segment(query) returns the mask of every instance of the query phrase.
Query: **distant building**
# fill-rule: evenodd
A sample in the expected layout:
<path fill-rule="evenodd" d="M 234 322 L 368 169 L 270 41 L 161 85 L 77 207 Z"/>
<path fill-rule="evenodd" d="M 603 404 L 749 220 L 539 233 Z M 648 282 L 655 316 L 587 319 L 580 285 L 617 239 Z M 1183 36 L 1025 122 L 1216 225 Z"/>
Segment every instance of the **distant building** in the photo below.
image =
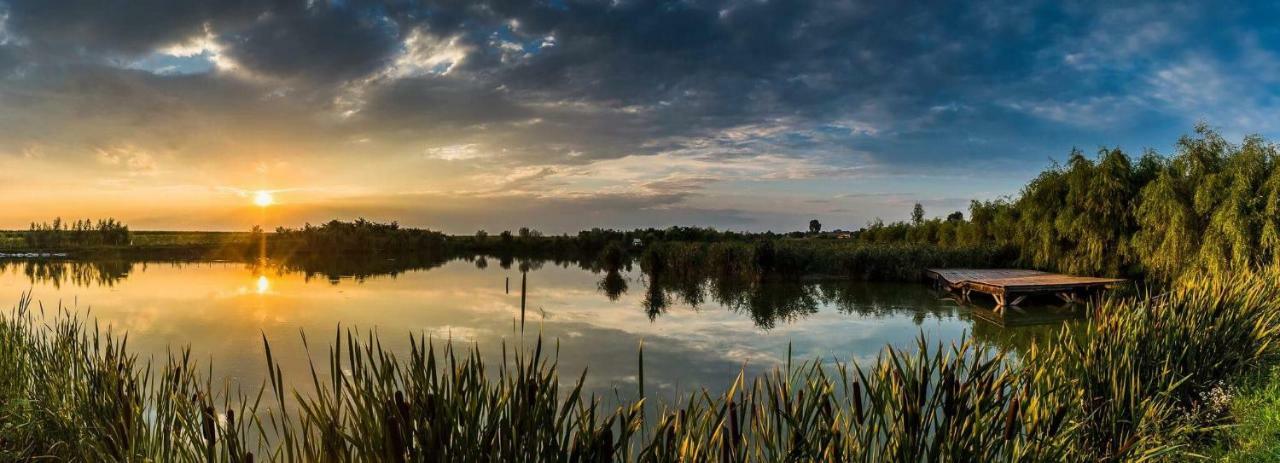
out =
<path fill-rule="evenodd" d="M 642 247 L 643 243 L 641 239 L 637 238 L 633 238 L 631 245 L 634 247 Z"/>
<path fill-rule="evenodd" d="M 848 233 L 837 233 L 835 237 L 837 238 L 835 239 L 849 239 L 853 236 L 852 235 Z"/>

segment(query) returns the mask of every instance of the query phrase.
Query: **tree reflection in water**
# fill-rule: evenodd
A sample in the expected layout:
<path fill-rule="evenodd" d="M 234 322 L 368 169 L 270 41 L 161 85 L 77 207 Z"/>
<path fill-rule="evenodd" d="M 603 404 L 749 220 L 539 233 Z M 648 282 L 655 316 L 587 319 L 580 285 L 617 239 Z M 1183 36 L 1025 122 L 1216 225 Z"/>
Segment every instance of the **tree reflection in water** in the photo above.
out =
<path fill-rule="evenodd" d="M 825 306 L 858 317 L 883 317 L 909 314 L 917 325 L 927 320 L 958 319 L 971 321 L 973 337 L 997 347 L 1016 350 L 1054 334 L 1064 326 L 1063 321 L 1080 319 L 1079 310 L 1035 308 L 1025 314 L 1011 313 L 993 321 L 983 320 L 981 308 L 966 307 L 920 284 L 906 283 L 873 283 L 843 280 L 804 281 L 761 278 L 731 274 L 719 275 L 692 275 L 685 272 L 663 272 L 642 274 L 646 286 L 639 306 L 652 321 L 679 305 L 698 311 L 709 300 L 733 312 L 747 315 L 760 329 L 770 329 L 809 317 Z M 323 278 L 335 284 L 346 278 L 359 282 L 374 276 L 395 276 L 405 272 L 428 270 L 442 266 L 451 259 L 409 255 L 390 258 L 366 255 L 320 255 L 309 254 L 244 262 L 254 274 L 302 273 L 305 279 Z M 0 271 L 24 274 L 33 284 L 111 287 L 126 279 L 139 265 L 144 271 L 147 265 L 193 265 L 201 261 L 150 262 L 119 260 L 84 261 L 35 259 L 31 260 L 0 260 Z M 604 273 L 597 285 L 597 290 L 611 301 L 619 301 L 629 290 L 627 273 L 631 267 L 629 261 L 608 270 L 596 260 L 582 261 L 564 259 L 552 261 L 563 267 L 577 266 L 585 271 Z M 507 255 L 503 256 L 466 256 L 458 258 L 484 270 L 495 257 L 503 269 L 515 267 L 524 272 L 540 270 L 547 260 Z M 1005 329 L 1010 325 L 1020 325 L 1019 329 Z"/>
<path fill-rule="evenodd" d="M 619 300 L 621 296 L 625 294 L 628 289 L 628 283 L 625 277 L 623 277 L 619 271 L 615 270 L 606 272 L 606 274 L 601 280 L 598 285 L 599 290 L 605 294 L 610 300 L 615 302 Z"/>
<path fill-rule="evenodd" d="M 32 260 L 0 260 L 0 273 L 17 272 L 26 276 L 32 284 L 46 284 L 60 289 L 64 284 L 80 287 L 97 286 L 112 287 L 127 277 L 134 270 L 135 262 L 116 260 L 100 262 L 65 260 L 30 259 Z"/>

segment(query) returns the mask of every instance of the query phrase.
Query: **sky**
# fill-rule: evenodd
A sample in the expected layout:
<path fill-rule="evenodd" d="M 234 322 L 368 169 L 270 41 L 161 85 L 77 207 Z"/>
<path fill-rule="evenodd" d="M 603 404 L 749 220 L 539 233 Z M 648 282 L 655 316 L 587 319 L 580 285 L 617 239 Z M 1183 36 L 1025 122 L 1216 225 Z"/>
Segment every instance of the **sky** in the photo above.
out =
<path fill-rule="evenodd" d="M 736 230 L 800 230 L 814 217 L 830 229 L 905 219 L 918 201 L 932 217 L 966 209 L 970 200 L 1016 195 L 1023 184 L 1077 147 L 1091 154 L 1104 146 L 1171 154 L 1177 139 L 1202 121 L 1235 141 L 1251 133 L 1274 139 L 1280 126 L 1280 8 L 1270 2 L 903 2 L 847 0 L 614 1 L 358 1 L 0 0 L 0 228 L 25 228 L 32 220 L 115 216 L 137 229 L 236 230 L 361 217 L 459 233 L 532 227 L 552 234 L 588 228 L 694 225 Z M 257 191 L 269 191 L 276 202 L 265 208 L 253 204 Z"/>

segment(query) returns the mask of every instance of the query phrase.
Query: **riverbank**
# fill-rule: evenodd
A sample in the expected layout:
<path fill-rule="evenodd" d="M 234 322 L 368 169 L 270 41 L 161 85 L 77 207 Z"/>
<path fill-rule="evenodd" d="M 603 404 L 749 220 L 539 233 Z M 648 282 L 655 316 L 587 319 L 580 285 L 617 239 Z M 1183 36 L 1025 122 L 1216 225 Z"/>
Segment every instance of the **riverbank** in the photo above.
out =
<path fill-rule="evenodd" d="M 918 281 L 927 267 L 1005 267 L 1015 265 L 1016 250 L 998 246 L 941 246 L 924 243 L 865 243 L 819 237 L 792 237 L 770 234 L 725 234 L 704 230 L 694 234 L 681 229 L 621 231 L 596 230 L 573 236 L 449 236 L 425 230 L 388 228 L 383 224 L 331 222 L 324 226 L 276 233 L 131 231 L 129 245 L 78 245 L 72 242 L 59 246 L 32 247 L 20 238 L 24 232 L 0 232 L 0 255 L 22 254 L 79 259 L 231 260 L 242 261 L 269 259 L 300 262 L 386 260 L 421 262 L 485 256 L 507 262 L 512 260 L 570 262 L 610 272 L 638 263 L 650 274 L 659 274 L 663 278 L 704 278 L 712 274 L 751 279 L 847 279 L 867 281 Z"/>
<path fill-rule="evenodd" d="M 140 231 L 129 231 L 129 243 L 123 245 L 105 244 L 83 245 L 72 243 L 54 246 L 32 246 L 23 238 L 28 231 L 0 231 L 0 255 L 35 254 L 39 257 L 100 258 L 188 258 L 223 257 L 231 251 L 241 252 L 254 244 L 254 234 L 245 232 Z"/>

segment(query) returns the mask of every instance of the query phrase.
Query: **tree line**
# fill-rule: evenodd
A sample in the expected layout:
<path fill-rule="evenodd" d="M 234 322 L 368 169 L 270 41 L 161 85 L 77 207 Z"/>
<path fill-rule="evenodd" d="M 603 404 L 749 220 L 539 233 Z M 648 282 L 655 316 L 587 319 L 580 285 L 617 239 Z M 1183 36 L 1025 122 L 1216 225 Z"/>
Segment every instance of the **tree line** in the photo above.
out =
<path fill-rule="evenodd" d="M 29 247 L 40 248 L 58 248 L 109 245 L 107 246 L 121 246 L 130 244 L 130 234 L 128 226 L 112 218 L 100 219 L 95 222 L 89 219 L 78 220 L 71 222 L 65 222 L 59 217 L 50 222 L 31 223 L 29 228 L 23 235 L 24 240 Z"/>
<path fill-rule="evenodd" d="M 921 207 L 913 211 L 913 221 L 887 224 L 878 221 L 853 234 L 858 241 L 877 243 L 906 242 L 930 243 L 946 247 L 985 244 L 1015 247 L 1023 265 L 1071 273 L 1118 276 L 1139 276 L 1168 281 L 1192 271 L 1220 274 L 1257 265 L 1280 263 L 1280 156 L 1275 145 L 1258 136 L 1247 136 L 1240 145 L 1232 143 L 1202 123 L 1193 134 L 1181 137 L 1172 156 L 1164 157 L 1150 150 L 1135 158 L 1117 148 L 1102 148 L 1094 158 L 1074 149 L 1064 164 L 1056 163 L 1026 185 L 1018 197 L 971 202 L 968 220 L 956 212 L 946 218 L 924 219 Z"/>
<path fill-rule="evenodd" d="M 444 249 L 446 235 L 437 231 L 415 228 L 401 227 L 397 222 L 385 223 L 372 222 L 361 218 L 350 222 L 333 220 L 317 226 L 309 223 L 300 228 L 279 227 L 269 241 L 274 245 L 279 246 L 291 251 L 314 252 L 349 253 L 360 252 L 373 254 L 394 253 L 437 252 Z M 255 229 L 255 234 L 260 234 L 261 230 Z"/>

